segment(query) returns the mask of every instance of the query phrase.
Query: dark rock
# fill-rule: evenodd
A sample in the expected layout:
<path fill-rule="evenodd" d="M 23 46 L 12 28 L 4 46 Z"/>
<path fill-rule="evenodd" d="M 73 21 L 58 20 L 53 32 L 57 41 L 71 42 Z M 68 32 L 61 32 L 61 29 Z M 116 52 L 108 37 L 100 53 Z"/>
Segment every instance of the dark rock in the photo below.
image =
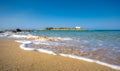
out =
<path fill-rule="evenodd" d="M 0 33 L 4 33 L 4 31 L 0 31 Z"/>
<path fill-rule="evenodd" d="M 16 32 L 22 32 L 22 30 L 18 28 L 17 27 Z"/>

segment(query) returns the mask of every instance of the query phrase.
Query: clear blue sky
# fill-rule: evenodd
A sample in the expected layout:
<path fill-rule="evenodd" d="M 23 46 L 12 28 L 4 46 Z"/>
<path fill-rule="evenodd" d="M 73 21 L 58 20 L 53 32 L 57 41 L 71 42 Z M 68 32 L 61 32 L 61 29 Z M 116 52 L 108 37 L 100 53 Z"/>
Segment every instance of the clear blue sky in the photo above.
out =
<path fill-rule="evenodd" d="M 47 27 L 71 27 L 80 26 L 84 28 L 95 29 L 120 29 L 120 0 L 0 0 L 0 29 L 13 29 L 17 28 L 28 29 L 35 29 Z"/>

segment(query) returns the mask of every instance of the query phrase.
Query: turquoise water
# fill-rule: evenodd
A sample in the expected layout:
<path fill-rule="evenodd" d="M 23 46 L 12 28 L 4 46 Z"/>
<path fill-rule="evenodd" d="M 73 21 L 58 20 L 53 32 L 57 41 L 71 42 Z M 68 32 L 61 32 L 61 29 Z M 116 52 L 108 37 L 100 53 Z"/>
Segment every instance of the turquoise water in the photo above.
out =
<path fill-rule="evenodd" d="M 41 36 L 52 37 L 68 38 L 70 38 L 73 40 L 68 40 L 62 41 L 65 43 L 70 46 L 74 47 L 74 49 L 79 49 L 87 53 L 87 55 L 82 55 L 85 57 L 87 57 L 100 60 L 106 62 L 113 64 L 120 65 L 120 31 L 118 30 L 91 30 L 81 31 L 77 30 L 71 31 L 66 30 L 64 31 L 53 30 L 49 31 L 41 30 L 39 31 L 34 31 L 30 33 L 33 35 Z"/>
<path fill-rule="evenodd" d="M 54 37 L 68 38 L 72 38 L 74 40 L 70 41 L 67 41 L 67 43 L 69 43 L 73 44 L 73 45 L 78 47 L 78 49 L 80 45 L 83 45 L 87 47 L 87 44 L 89 48 L 88 49 L 96 48 L 100 49 L 98 48 L 111 48 L 109 47 L 113 48 L 112 47 L 117 49 L 119 52 L 120 46 L 120 31 L 118 30 L 114 31 L 116 30 L 107 31 L 101 30 L 102 31 L 98 30 L 100 31 L 97 30 L 93 31 L 95 30 L 87 31 L 76 31 L 78 30 L 74 31 L 55 31 L 57 30 L 53 31 L 55 30 L 49 31 L 42 30 L 40 31 L 34 31 L 30 33 L 33 35 L 41 36 Z"/>

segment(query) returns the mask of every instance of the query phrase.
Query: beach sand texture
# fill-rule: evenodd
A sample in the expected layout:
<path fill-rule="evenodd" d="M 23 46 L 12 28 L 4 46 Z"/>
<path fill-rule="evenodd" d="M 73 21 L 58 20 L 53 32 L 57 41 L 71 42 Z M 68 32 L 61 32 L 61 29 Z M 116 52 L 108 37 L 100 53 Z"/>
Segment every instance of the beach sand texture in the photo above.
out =
<path fill-rule="evenodd" d="M 12 40 L 0 40 L 0 71 L 117 71 L 119 70 L 115 70 L 108 67 L 104 66 L 94 63 L 92 63 L 84 61 L 71 58 L 59 56 L 52 55 L 48 54 L 35 51 L 29 51 L 23 50 L 19 48 L 20 43 L 18 43 Z"/>

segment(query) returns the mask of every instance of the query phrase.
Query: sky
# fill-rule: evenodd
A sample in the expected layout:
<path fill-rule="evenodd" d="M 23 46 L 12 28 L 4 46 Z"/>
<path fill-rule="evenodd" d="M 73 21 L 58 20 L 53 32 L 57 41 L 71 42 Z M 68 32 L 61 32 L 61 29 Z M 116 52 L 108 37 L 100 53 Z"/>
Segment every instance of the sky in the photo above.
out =
<path fill-rule="evenodd" d="M 120 29 L 120 0 L 0 0 L 0 30 L 9 29 L 14 29 L 18 28 L 25 29 L 37 29 L 47 27 L 68 27 L 72 28 L 78 26 L 89 29 L 108 29 L 112 30 L 115 29 L 116 30 Z"/>

